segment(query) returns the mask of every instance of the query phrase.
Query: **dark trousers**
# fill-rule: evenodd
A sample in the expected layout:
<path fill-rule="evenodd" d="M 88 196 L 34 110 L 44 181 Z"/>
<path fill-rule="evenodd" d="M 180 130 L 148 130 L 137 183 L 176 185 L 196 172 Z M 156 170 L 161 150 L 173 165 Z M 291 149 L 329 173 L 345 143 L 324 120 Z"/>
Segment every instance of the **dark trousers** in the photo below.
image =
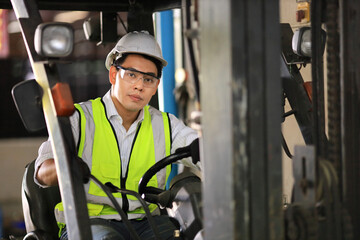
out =
<path fill-rule="evenodd" d="M 131 235 L 126 226 L 122 221 L 109 220 L 98 218 L 94 218 L 90 220 L 93 240 L 125 240 L 132 239 Z M 168 216 L 164 215 L 158 216 L 153 216 L 154 221 L 157 226 L 162 240 L 174 239 L 174 231 L 177 229 L 173 223 Z M 141 239 L 144 240 L 156 239 L 154 234 L 147 219 L 141 220 L 130 220 L 133 227 Z M 66 228 L 64 228 L 61 235 L 60 240 L 67 240 L 68 238 Z"/>

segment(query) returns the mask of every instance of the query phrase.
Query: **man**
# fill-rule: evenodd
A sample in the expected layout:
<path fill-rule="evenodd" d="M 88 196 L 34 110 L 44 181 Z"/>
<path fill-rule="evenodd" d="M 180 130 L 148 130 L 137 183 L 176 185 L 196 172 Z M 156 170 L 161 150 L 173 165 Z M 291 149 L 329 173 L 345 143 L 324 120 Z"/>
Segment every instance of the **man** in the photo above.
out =
<path fill-rule="evenodd" d="M 105 64 L 109 72 L 109 80 L 112 88 L 102 97 L 75 105 L 77 110 L 70 118 L 74 137 L 77 144 L 78 154 L 90 168 L 92 174 L 104 183 L 110 182 L 119 187 L 137 191 L 139 181 L 142 176 L 155 162 L 172 153 L 178 148 L 188 145 L 198 137 L 197 132 L 186 126 L 179 120 L 171 114 L 163 113 L 147 105 L 157 90 L 160 80 L 162 69 L 167 63 L 162 56 L 161 50 L 155 39 L 145 31 L 129 33 L 120 39 L 112 51 L 108 54 Z M 130 239 L 129 233 L 119 215 L 114 209 L 110 201 L 102 190 L 92 182 L 85 185 L 85 191 L 87 195 L 88 207 L 92 225 L 92 231 L 94 239 Z M 139 201 L 132 197 L 119 194 L 114 194 L 119 204 L 128 215 L 131 222 L 141 239 L 149 239 L 154 237 Z M 57 184 L 57 176 L 50 143 L 48 140 L 41 145 L 35 165 L 35 181 L 42 187 L 51 186 Z M 160 216 L 157 206 L 149 205 L 163 239 L 172 239 L 175 227 L 167 216 Z M 61 239 L 67 239 L 67 235 L 62 204 L 56 205 L 55 214 L 61 230 Z M 169 172 L 169 168 L 163 170 L 149 182 L 150 186 L 164 188 Z M 185 165 L 195 167 L 189 159 L 183 161 Z"/>

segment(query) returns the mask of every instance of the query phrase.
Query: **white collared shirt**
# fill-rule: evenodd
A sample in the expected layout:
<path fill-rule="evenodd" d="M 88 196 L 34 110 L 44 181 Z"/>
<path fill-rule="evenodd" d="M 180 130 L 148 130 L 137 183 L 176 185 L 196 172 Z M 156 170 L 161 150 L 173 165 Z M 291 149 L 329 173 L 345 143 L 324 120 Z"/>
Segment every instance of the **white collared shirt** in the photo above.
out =
<path fill-rule="evenodd" d="M 102 98 L 105 105 L 107 116 L 114 128 L 118 141 L 122 162 L 122 169 L 127 169 L 132 143 L 134 139 L 138 124 L 144 119 L 143 110 L 141 110 L 137 118 L 127 131 L 123 125 L 122 126 L 123 121 L 121 117 L 118 113 L 112 100 L 109 90 Z M 189 145 L 194 139 L 198 138 L 197 132 L 193 129 L 184 125 L 184 123 L 173 115 L 169 114 L 171 123 L 172 137 L 172 146 L 171 153 L 174 153 L 177 148 L 183 147 Z M 48 140 L 40 146 L 35 164 L 34 180 L 39 186 L 46 187 L 46 186 L 40 184 L 35 177 L 39 167 L 45 160 L 54 158 L 52 151 L 50 139 Z M 79 134 L 79 115 L 76 111 L 70 118 L 75 144 L 78 142 Z M 185 159 L 181 162 L 188 167 L 196 167 L 192 164 L 191 159 Z M 121 173 L 125 176 L 126 170 Z M 201 167 L 197 164 L 197 168 Z"/>

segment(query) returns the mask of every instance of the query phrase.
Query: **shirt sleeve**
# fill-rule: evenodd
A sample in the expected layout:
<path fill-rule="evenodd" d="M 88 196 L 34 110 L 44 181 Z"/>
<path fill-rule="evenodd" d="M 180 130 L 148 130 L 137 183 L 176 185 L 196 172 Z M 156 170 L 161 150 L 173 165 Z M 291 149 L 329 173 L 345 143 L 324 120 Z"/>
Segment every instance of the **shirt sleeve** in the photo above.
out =
<path fill-rule="evenodd" d="M 35 164 L 34 169 L 35 167 L 34 176 L 34 182 L 39 185 L 39 186 L 44 188 L 49 186 L 40 184 L 36 178 L 36 175 L 38 171 L 41 164 L 46 160 L 50 159 L 54 159 L 50 137 L 48 140 L 42 143 L 38 151 L 38 156 L 35 162 Z M 71 125 L 75 143 L 77 144 L 78 143 L 79 135 L 79 115 L 77 111 L 75 111 L 73 115 L 69 117 Z"/>
<path fill-rule="evenodd" d="M 172 114 L 168 114 L 171 122 L 172 138 L 172 146 L 171 153 L 174 153 L 176 149 L 187 146 L 193 142 L 196 138 L 199 138 L 199 135 L 197 131 L 185 125 L 182 121 L 177 118 Z M 185 165 L 184 166 L 197 169 L 197 170 L 201 170 L 201 162 L 199 162 L 195 165 L 193 163 L 191 158 L 186 158 L 181 160 L 181 163 Z"/>

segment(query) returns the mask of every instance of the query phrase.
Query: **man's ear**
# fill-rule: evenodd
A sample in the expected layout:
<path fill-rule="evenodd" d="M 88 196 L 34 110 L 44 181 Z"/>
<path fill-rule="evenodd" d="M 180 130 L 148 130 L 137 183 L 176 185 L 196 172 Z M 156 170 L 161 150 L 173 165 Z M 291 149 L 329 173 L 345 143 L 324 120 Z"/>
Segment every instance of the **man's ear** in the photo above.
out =
<path fill-rule="evenodd" d="M 112 85 L 115 85 L 116 79 L 117 69 L 115 68 L 117 67 L 111 66 L 109 72 L 109 80 Z"/>

